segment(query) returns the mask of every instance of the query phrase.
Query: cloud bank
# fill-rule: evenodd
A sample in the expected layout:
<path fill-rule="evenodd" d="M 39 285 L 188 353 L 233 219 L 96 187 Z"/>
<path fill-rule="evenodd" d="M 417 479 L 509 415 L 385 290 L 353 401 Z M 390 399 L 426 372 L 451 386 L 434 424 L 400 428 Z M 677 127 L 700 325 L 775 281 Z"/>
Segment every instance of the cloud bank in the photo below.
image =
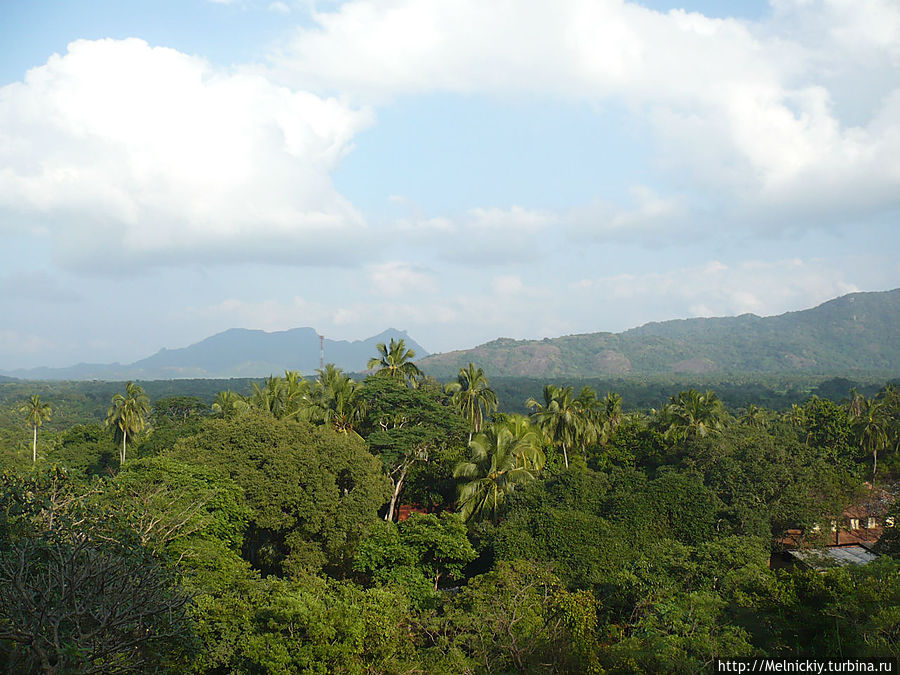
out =
<path fill-rule="evenodd" d="M 45 65 L 28 71 L 24 81 L 0 88 L 0 206 L 4 231 L 47 232 L 53 239 L 59 259 L 68 264 L 94 267 L 179 261 L 264 260 L 271 262 L 317 264 L 355 257 L 352 242 L 364 234 L 363 216 L 332 187 L 330 173 L 352 147 L 352 137 L 372 121 L 369 110 L 349 107 L 335 100 L 281 87 L 250 71 L 225 72 L 196 57 L 130 39 L 72 42 L 66 55 L 51 57 Z"/>

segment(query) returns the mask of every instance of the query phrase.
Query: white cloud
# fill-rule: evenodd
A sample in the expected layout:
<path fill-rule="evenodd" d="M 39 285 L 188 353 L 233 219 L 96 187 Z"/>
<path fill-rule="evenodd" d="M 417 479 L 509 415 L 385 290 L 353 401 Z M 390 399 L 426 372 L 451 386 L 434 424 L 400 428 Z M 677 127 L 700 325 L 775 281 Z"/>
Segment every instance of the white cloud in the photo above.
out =
<path fill-rule="evenodd" d="M 503 275 L 495 277 L 492 281 L 492 287 L 495 294 L 503 296 L 513 295 L 522 291 L 524 287 L 522 280 L 518 275 Z"/>
<path fill-rule="evenodd" d="M 237 298 L 227 298 L 216 304 L 198 307 L 189 307 L 185 312 L 186 317 L 202 319 L 217 327 L 217 331 L 238 327 L 271 331 L 280 331 L 300 327 L 318 327 L 330 321 L 333 314 L 325 305 L 307 300 L 300 296 L 295 296 L 288 300 L 269 299 L 257 301 L 246 300 Z M 202 339 L 205 334 L 196 339 Z"/>
<path fill-rule="evenodd" d="M 406 243 L 435 251 L 442 260 L 469 266 L 478 266 L 486 264 L 506 265 L 519 262 L 533 261 L 547 252 L 546 232 L 560 222 L 560 215 L 549 211 L 533 210 L 514 205 L 507 209 L 494 208 L 474 208 L 457 218 L 440 217 L 396 221 L 392 227 Z"/>
<path fill-rule="evenodd" d="M 349 0 L 333 11 L 314 13 L 317 26 L 299 29 L 291 46 L 274 57 L 281 76 L 305 86 L 350 92 L 363 100 L 382 101 L 395 96 L 437 91 L 496 96 L 535 96 L 596 103 L 615 98 L 653 122 L 661 144 L 658 159 L 678 184 L 706 193 L 706 200 L 720 200 L 724 221 L 763 222 L 765 227 L 827 224 L 853 213 L 873 214 L 900 207 L 900 5 L 890 0 L 861 3 L 844 0 L 776 0 L 774 18 L 762 23 L 710 18 L 680 10 L 662 14 L 622 0 L 526 0 L 487 3 L 477 0 Z M 854 101 L 863 100 L 862 110 L 851 110 Z"/>
<path fill-rule="evenodd" d="M 291 10 L 289 6 L 283 2 L 273 2 L 269 4 L 268 9 L 271 11 L 285 15 L 290 14 Z"/>
<path fill-rule="evenodd" d="M 278 86 L 250 71 L 223 72 L 200 59 L 165 48 L 152 48 L 139 39 L 72 42 L 66 55 L 51 57 L 45 65 L 28 72 L 24 81 L 0 88 L 0 210 L 6 227 L 45 228 L 53 236 L 57 254 L 66 261 L 115 266 L 137 262 L 165 262 L 188 256 L 194 260 L 265 260 L 292 263 L 325 263 L 354 254 L 348 243 L 364 231 L 363 217 L 332 187 L 330 173 L 351 148 L 353 135 L 372 121 L 369 111 L 350 108 L 336 100 Z"/>
<path fill-rule="evenodd" d="M 395 297 L 403 295 L 426 293 L 434 293 L 437 289 L 437 285 L 433 276 L 423 268 L 404 262 L 393 261 L 380 264 L 370 265 L 369 274 L 372 286 L 377 293 L 390 297 Z"/>
<path fill-rule="evenodd" d="M 795 258 L 771 262 L 751 260 L 729 265 L 716 260 L 697 266 L 640 274 L 627 274 L 581 280 L 571 285 L 574 292 L 598 294 L 621 306 L 639 307 L 644 316 L 636 319 L 631 326 L 651 320 L 661 320 L 686 316 L 728 316 L 752 313 L 762 316 L 774 315 L 792 310 L 809 308 L 840 295 L 862 290 L 847 280 L 848 275 L 841 267 L 821 260 L 803 260 Z"/>

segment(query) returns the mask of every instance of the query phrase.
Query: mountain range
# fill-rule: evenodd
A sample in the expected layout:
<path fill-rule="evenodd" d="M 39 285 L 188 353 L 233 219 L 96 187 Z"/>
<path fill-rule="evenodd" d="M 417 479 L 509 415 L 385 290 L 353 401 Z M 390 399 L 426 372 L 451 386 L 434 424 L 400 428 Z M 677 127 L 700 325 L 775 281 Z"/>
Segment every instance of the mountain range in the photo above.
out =
<path fill-rule="evenodd" d="M 305 327 L 275 332 L 245 329 L 230 329 L 183 348 L 163 349 L 149 357 L 130 364 L 82 364 L 61 368 L 38 368 L 5 372 L 17 378 L 35 380 L 154 380 L 158 379 L 260 377 L 282 373 L 286 370 L 297 370 L 305 374 L 312 374 L 320 366 L 320 340 L 316 329 Z M 327 363 L 333 363 L 349 372 L 365 371 L 367 360 L 376 356 L 378 343 L 389 343 L 391 339 L 403 339 L 407 347 L 414 350 L 417 357 L 429 354 L 404 331 L 389 329 L 370 338 L 353 342 L 324 339 L 324 358 Z"/>
<path fill-rule="evenodd" d="M 855 293 L 837 298 L 811 309 L 763 318 L 752 314 L 723 318 L 699 318 L 651 323 L 620 333 L 593 333 L 538 340 L 498 339 L 471 349 L 432 355 L 419 361 L 420 368 L 440 379 L 453 376 L 471 361 L 482 367 L 488 376 L 589 377 L 664 374 L 669 375 L 803 373 L 811 374 L 900 373 L 900 288 L 891 291 Z"/>
<path fill-rule="evenodd" d="M 620 333 L 603 332 L 532 340 L 498 339 L 471 349 L 430 355 L 404 331 L 390 329 L 364 340 L 351 342 L 325 339 L 325 362 L 336 364 L 348 372 L 364 372 L 368 360 L 377 354 L 376 344 L 400 338 L 416 353 L 418 365 L 428 374 L 441 379 L 454 378 L 461 368 L 474 361 L 489 376 L 586 377 L 719 374 L 723 375 L 796 373 L 834 375 L 869 373 L 900 375 L 900 288 L 890 291 L 847 294 L 811 309 L 762 318 L 752 314 L 719 318 L 699 318 L 651 323 Z M 5 372 L 0 375 L 33 380 L 101 380 L 261 377 L 291 369 L 310 375 L 319 367 L 320 352 L 318 332 L 311 327 L 275 332 L 233 328 L 181 349 L 163 349 L 149 357 L 130 364 L 81 364 L 64 368 L 38 368 Z"/>

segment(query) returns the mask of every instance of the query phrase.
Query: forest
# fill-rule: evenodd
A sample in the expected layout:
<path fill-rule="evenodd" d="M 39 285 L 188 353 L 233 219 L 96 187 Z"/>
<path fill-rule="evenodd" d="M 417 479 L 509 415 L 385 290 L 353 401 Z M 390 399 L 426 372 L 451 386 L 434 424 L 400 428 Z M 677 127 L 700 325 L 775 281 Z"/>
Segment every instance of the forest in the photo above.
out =
<path fill-rule="evenodd" d="M 9 673 L 185 672 L 204 673 L 703 673 L 719 657 L 846 658 L 900 656 L 900 528 L 886 527 L 870 564 L 823 568 L 778 564 L 789 531 L 800 534 L 802 546 L 821 547 L 846 509 L 874 494 L 897 495 L 900 478 L 900 390 L 887 380 L 855 388 L 848 380 L 823 380 L 805 388 L 723 382 L 730 394 L 690 386 L 662 398 L 660 384 L 625 383 L 619 390 L 583 383 L 492 382 L 472 363 L 447 383 L 422 374 L 402 340 L 379 346 L 363 378 L 326 364 L 312 379 L 291 371 L 261 380 L 210 381 L 188 392 L 182 383 L 102 383 L 87 390 L 68 383 L 5 383 L 0 386 L 0 664 Z M 887 501 L 885 523 L 900 516 L 900 502 Z"/>

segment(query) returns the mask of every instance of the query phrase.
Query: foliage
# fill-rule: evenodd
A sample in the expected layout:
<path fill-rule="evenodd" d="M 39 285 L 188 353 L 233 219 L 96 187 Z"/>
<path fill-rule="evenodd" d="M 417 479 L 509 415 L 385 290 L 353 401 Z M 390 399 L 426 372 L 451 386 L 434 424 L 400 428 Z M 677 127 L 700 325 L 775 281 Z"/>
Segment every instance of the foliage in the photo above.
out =
<path fill-rule="evenodd" d="M 496 522 L 500 507 L 507 496 L 518 486 L 535 480 L 545 462 L 545 457 L 540 445 L 539 437 L 533 432 L 517 437 L 508 423 L 496 422 L 486 432 L 477 434 L 470 443 L 471 460 L 459 463 L 454 471 L 454 476 L 465 480 L 460 484 L 458 501 L 462 517 L 467 520 L 473 516 L 484 518 L 490 515 Z"/>
<path fill-rule="evenodd" d="M 187 595 L 179 589 L 176 575 L 161 558 L 140 544 L 130 531 L 117 528 L 113 518 L 90 500 L 103 488 L 84 489 L 59 470 L 51 469 L 26 478 L 7 474 L 0 477 L 0 511 L 4 515 L 0 535 L 0 656 L 10 672 L 21 670 L 48 672 L 130 672 L 176 665 L 190 648 L 191 632 L 186 616 Z"/>
<path fill-rule="evenodd" d="M 39 394 L 33 394 L 27 403 L 20 408 L 20 411 L 25 414 L 26 423 L 33 429 L 33 448 L 32 461 L 34 464 L 37 460 L 37 429 L 43 425 L 44 421 L 49 420 L 52 415 L 52 409 L 50 405 L 41 401 Z"/>
<path fill-rule="evenodd" d="M 413 362 L 415 355 L 414 349 L 407 349 L 403 339 L 396 340 L 391 338 L 390 344 L 378 343 L 377 348 L 379 355 L 370 359 L 367 364 L 367 370 L 375 370 L 376 374 L 385 376 L 392 379 L 410 383 L 423 376 L 422 372 Z"/>
<path fill-rule="evenodd" d="M 117 435 L 121 435 L 122 443 L 120 457 L 120 466 L 124 465 L 126 457 L 126 450 L 129 433 L 133 436 L 143 430 L 150 410 L 149 398 L 141 387 L 133 382 L 127 382 L 125 394 L 117 393 L 112 398 L 112 403 L 107 412 L 106 425 L 114 428 Z"/>
<path fill-rule="evenodd" d="M 358 546 L 354 561 L 354 569 L 381 584 L 393 585 L 405 591 L 415 605 L 419 607 L 434 606 L 440 580 L 461 580 L 463 568 L 475 558 L 476 554 L 466 535 L 466 528 L 458 516 L 446 512 L 439 517 L 432 514 L 412 514 L 410 518 L 398 524 L 386 522 L 372 531 Z"/>
<path fill-rule="evenodd" d="M 477 433 L 481 431 L 485 418 L 498 408 L 498 400 L 481 368 L 477 368 L 474 363 L 469 363 L 467 367 L 460 369 L 456 382 L 447 384 L 446 390 L 452 397 L 453 404 L 470 424 L 473 432 Z"/>
<path fill-rule="evenodd" d="M 275 419 L 267 415 L 257 414 L 231 420 L 208 420 L 199 435 L 177 442 L 172 456 L 182 462 L 200 464 L 235 482 L 245 492 L 252 514 L 243 547 L 244 553 L 254 566 L 267 572 L 298 574 L 303 570 L 342 567 L 348 552 L 377 516 L 377 511 L 389 496 L 388 485 L 377 459 L 367 452 L 361 439 L 326 428 Z"/>

